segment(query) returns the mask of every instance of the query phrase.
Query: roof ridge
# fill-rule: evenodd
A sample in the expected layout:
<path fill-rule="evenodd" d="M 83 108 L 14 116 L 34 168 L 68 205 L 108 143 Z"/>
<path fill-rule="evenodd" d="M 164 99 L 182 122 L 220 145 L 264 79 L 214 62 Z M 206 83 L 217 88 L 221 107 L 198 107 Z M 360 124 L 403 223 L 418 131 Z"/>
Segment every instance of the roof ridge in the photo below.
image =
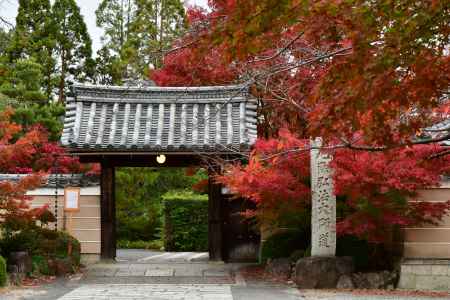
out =
<path fill-rule="evenodd" d="M 174 87 L 152 86 L 132 86 L 104 85 L 82 84 L 74 84 L 72 87 L 75 89 L 98 90 L 102 90 L 110 92 L 113 91 L 125 91 L 148 92 L 154 91 L 157 92 L 190 92 L 199 91 L 197 92 L 206 91 L 219 91 L 236 90 L 240 89 L 244 90 L 248 90 L 249 86 L 246 82 L 241 84 L 229 85 L 203 86 L 192 86 L 188 87 L 184 86 Z"/>

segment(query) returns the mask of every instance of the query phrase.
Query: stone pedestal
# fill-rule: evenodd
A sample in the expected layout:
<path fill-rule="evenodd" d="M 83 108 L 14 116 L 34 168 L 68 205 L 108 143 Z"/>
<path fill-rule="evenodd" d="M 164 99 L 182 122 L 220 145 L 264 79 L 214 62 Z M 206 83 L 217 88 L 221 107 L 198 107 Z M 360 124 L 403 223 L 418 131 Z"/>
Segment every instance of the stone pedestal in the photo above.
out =
<path fill-rule="evenodd" d="M 308 257 L 298 260 L 295 267 L 293 279 L 299 288 L 306 289 L 336 288 L 339 278 L 343 275 L 351 275 L 354 271 L 354 265 L 351 257 L 336 257 L 332 256 L 330 257 Z"/>

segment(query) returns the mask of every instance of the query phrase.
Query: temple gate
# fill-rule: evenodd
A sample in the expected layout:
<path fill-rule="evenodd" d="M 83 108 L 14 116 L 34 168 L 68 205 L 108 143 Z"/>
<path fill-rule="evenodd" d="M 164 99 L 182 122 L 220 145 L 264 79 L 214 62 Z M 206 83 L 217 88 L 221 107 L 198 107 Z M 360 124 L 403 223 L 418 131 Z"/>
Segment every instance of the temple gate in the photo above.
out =
<path fill-rule="evenodd" d="M 124 166 L 137 167 L 174 167 L 203 166 L 208 168 L 210 176 L 209 191 L 209 252 L 211 260 L 227 260 L 238 245 L 226 244 L 227 218 L 223 213 L 229 211 L 222 187 L 211 180 L 212 175 L 220 171 L 220 165 L 214 162 L 226 159 L 235 159 L 241 157 L 243 153 L 248 153 L 257 136 L 256 100 L 251 97 L 247 86 L 183 87 L 146 87 L 75 85 L 72 90 L 72 97 L 67 99 L 64 126 L 61 142 L 72 154 L 80 157 L 82 163 L 101 163 L 101 258 L 114 260 L 116 253 L 115 188 L 115 168 Z"/>

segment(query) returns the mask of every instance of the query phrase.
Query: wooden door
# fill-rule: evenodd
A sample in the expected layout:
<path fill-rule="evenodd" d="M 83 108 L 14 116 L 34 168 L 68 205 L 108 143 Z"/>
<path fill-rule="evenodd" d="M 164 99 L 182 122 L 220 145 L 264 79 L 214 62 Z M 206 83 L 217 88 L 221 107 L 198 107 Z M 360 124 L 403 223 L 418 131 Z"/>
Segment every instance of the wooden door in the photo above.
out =
<path fill-rule="evenodd" d="M 257 262 L 258 260 L 260 241 L 260 236 L 259 231 L 254 221 L 247 219 L 241 214 L 248 209 L 254 209 L 255 205 L 252 203 L 243 199 L 232 199 L 224 195 L 222 201 L 223 223 L 223 244 L 224 260 L 228 262 Z"/>

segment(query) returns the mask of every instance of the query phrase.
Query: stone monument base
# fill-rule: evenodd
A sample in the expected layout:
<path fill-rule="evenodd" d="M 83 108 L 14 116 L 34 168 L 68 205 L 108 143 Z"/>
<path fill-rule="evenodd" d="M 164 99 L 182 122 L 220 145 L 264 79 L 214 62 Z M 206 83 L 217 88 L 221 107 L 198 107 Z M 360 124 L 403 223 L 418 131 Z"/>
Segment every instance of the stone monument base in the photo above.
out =
<path fill-rule="evenodd" d="M 298 260 L 295 266 L 293 279 L 299 288 L 306 289 L 319 289 L 336 288 L 339 278 L 343 275 L 351 275 L 354 271 L 354 264 L 351 257 L 308 257 Z"/>

